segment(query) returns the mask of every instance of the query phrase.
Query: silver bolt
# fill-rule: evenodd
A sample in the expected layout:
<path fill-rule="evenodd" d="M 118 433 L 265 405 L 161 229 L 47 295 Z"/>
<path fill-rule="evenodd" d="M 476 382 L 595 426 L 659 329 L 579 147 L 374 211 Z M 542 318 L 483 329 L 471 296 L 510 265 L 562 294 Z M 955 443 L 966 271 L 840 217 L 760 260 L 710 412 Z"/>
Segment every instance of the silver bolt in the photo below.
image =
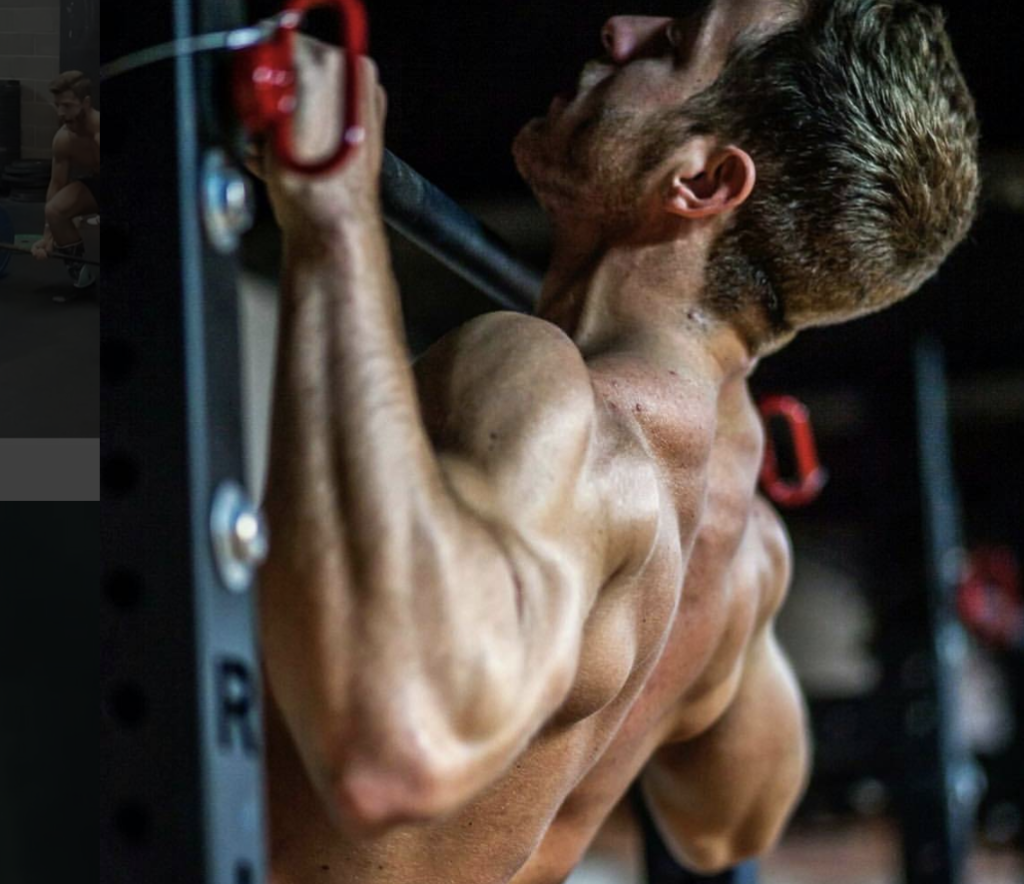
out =
<path fill-rule="evenodd" d="M 225 153 L 218 148 L 208 152 L 204 160 L 202 179 L 202 207 L 204 224 L 210 244 L 218 251 L 224 254 L 232 253 L 237 249 L 240 237 L 251 227 L 254 221 L 253 195 L 249 181 L 238 168 L 230 163 Z"/>
<path fill-rule="evenodd" d="M 210 513 L 210 528 L 214 557 L 222 583 L 229 591 L 239 593 L 247 591 L 250 587 L 257 567 L 266 559 L 269 547 L 268 535 L 264 521 L 242 487 L 233 481 L 225 481 L 216 491 Z"/>
<path fill-rule="evenodd" d="M 233 528 L 232 536 L 233 550 L 239 560 L 257 566 L 265 560 L 268 552 L 268 546 L 265 528 L 262 517 L 258 512 L 246 510 L 238 513 Z"/>

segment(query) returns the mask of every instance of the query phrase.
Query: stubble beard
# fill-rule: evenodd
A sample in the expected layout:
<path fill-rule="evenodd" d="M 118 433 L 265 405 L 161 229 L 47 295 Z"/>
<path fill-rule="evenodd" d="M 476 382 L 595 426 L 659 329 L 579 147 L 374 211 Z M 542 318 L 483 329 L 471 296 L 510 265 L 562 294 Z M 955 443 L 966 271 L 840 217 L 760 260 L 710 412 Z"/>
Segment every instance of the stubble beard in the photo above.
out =
<path fill-rule="evenodd" d="M 538 117 L 531 120 L 518 133 L 512 145 L 513 158 L 519 173 L 545 211 L 554 213 L 560 204 L 571 197 L 573 192 L 562 171 L 563 159 L 552 142 L 550 120 Z"/>
<path fill-rule="evenodd" d="M 536 118 L 523 127 L 513 143 L 513 155 L 519 172 L 549 215 L 588 216 L 621 225 L 634 211 L 644 182 L 636 161 L 644 134 L 642 123 L 635 114 L 619 111 L 600 111 L 579 121 L 568 134 L 558 139 L 551 131 L 551 122 L 546 118 Z"/>

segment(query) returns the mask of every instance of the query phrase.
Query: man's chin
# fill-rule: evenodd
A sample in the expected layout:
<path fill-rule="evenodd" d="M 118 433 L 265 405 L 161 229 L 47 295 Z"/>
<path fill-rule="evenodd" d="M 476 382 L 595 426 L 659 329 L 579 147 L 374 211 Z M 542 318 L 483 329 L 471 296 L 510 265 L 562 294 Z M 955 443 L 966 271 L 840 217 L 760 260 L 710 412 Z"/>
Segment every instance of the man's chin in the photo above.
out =
<path fill-rule="evenodd" d="M 517 157 L 519 153 L 528 150 L 537 151 L 545 128 L 545 119 L 541 117 L 534 117 L 521 127 L 513 141 L 513 152 Z"/>
<path fill-rule="evenodd" d="M 526 183 L 532 187 L 536 176 L 534 171 L 541 160 L 542 150 L 541 137 L 544 120 L 540 118 L 533 118 L 516 135 L 512 144 L 512 154 L 514 162 L 519 173 Z"/>

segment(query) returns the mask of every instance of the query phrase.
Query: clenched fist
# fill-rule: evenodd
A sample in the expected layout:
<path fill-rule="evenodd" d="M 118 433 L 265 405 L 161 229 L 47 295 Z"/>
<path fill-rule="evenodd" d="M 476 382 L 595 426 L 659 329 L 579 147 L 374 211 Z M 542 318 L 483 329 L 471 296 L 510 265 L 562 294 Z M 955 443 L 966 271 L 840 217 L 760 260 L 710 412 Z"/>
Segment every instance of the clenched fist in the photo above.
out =
<path fill-rule="evenodd" d="M 386 95 L 378 80 L 377 66 L 370 58 L 359 59 L 360 101 L 359 121 L 366 133 L 364 141 L 356 146 L 340 169 L 313 177 L 291 171 L 282 166 L 269 140 L 250 145 L 246 166 L 255 175 L 266 182 L 276 218 L 284 233 L 306 235 L 313 230 L 327 229 L 368 212 L 379 213 L 379 181 L 383 148 L 383 132 L 386 113 Z M 297 73 L 296 108 L 292 123 L 293 155 L 303 163 L 314 162 L 331 156 L 337 149 L 344 125 L 343 102 L 345 69 L 343 51 L 300 33 L 296 36 L 294 61 Z"/>

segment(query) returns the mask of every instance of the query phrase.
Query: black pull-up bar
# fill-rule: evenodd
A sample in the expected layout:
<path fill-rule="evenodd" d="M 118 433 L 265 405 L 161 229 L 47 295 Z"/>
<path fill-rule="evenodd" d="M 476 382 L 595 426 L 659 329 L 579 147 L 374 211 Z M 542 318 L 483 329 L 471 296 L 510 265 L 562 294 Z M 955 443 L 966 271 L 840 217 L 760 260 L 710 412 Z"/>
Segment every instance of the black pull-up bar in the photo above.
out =
<path fill-rule="evenodd" d="M 485 294 L 501 308 L 532 313 L 541 289 L 541 274 L 516 256 L 505 242 L 473 215 L 389 151 L 385 150 L 381 176 L 382 199 L 385 219 L 390 226 Z"/>

